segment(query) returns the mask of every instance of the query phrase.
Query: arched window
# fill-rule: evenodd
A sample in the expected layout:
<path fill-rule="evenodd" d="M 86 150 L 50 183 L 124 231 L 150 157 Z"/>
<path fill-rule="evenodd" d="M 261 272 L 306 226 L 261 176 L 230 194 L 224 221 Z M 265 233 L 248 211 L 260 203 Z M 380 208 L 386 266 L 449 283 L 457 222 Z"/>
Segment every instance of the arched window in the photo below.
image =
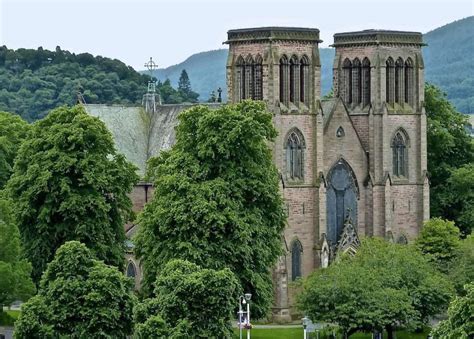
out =
<path fill-rule="evenodd" d="M 280 59 L 280 100 L 283 104 L 288 105 L 289 99 L 289 63 L 288 58 L 284 54 Z"/>
<path fill-rule="evenodd" d="M 342 126 L 341 126 L 337 129 L 336 134 L 336 136 L 339 138 L 341 138 L 345 136 L 345 132 Z"/>
<path fill-rule="evenodd" d="M 291 264 L 292 272 L 292 281 L 295 281 L 297 278 L 302 276 L 301 262 L 301 258 L 303 250 L 302 243 L 297 239 L 292 242 L 291 250 L 292 266 Z"/>
<path fill-rule="evenodd" d="M 300 76 L 299 67 L 299 62 L 297 57 L 293 56 L 290 61 L 290 100 L 293 104 L 297 104 L 299 99 L 298 91 L 299 83 L 299 74 Z"/>
<path fill-rule="evenodd" d="M 386 102 L 390 104 L 394 104 L 395 94 L 395 67 L 393 59 L 389 57 L 386 62 Z"/>
<path fill-rule="evenodd" d="M 414 95 L 414 72 L 413 63 L 411 58 L 408 58 L 405 62 L 405 103 L 410 104 L 408 105 L 413 106 L 414 100 L 413 101 Z"/>
<path fill-rule="evenodd" d="M 359 195 L 359 191 L 356 177 L 351 167 L 342 157 L 331 169 L 328 173 L 327 178 L 326 203 L 327 241 L 332 246 L 336 245 L 340 239 L 345 225 L 345 221 L 350 219 L 355 227 L 358 223 L 357 219 L 358 211 L 357 213 Z"/>
<path fill-rule="evenodd" d="M 130 278 L 135 278 L 136 276 L 136 269 L 134 263 L 131 261 L 130 261 L 127 266 L 126 276 Z"/>
<path fill-rule="evenodd" d="M 362 78 L 361 80 L 362 84 L 362 94 L 361 92 L 362 100 L 362 106 L 364 107 L 370 104 L 371 90 L 371 73 L 370 62 L 368 58 L 364 58 L 362 64 L 362 70 L 361 74 Z"/>
<path fill-rule="evenodd" d="M 357 105 L 361 103 L 361 63 L 359 59 L 355 58 L 352 64 L 352 102 Z"/>
<path fill-rule="evenodd" d="M 300 65 L 300 101 L 308 105 L 309 101 L 309 96 L 310 92 L 309 87 L 309 60 L 307 56 L 306 55 L 301 58 Z"/>
<path fill-rule="evenodd" d="M 352 64 L 350 60 L 346 58 L 343 63 L 343 76 L 344 98 L 344 102 L 349 104 L 352 103 Z"/>
<path fill-rule="evenodd" d="M 244 96 L 245 90 L 245 62 L 241 55 L 239 56 L 236 63 L 236 87 L 237 91 L 236 96 L 239 102 L 240 101 L 242 100 L 246 97 Z"/>
<path fill-rule="evenodd" d="M 403 177 L 407 177 L 408 168 L 408 164 L 407 137 L 406 133 L 401 129 L 397 131 L 392 141 L 393 161 L 393 172 L 394 176 Z"/>
<path fill-rule="evenodd" d="M 254 63 L 253 59 L 251 55 L 248 55 L 245 61 L 245 84 L 244 99 L 252 99 L 253 97 L 253 77 L 254 73 L 253 69 L 254 67 Z"/>
<path fill-rule="evenodd" d="M 402 59 L 398 58 L 395 64 L 395 102 L 402 104 L 404 101 L 404 63 Z"/>
<path fill-rule="evenodd" d="M 294 128 L 289 134 L 286 143 L 286 160 L 287 174 L 287 178 L 291 180 L 303 180 L 304 148 L 305 146 L 303 137 L 300 131 Z"/>
<path fill-rule="evenodd" d="M 401 235 L 400 235 L 397 241 L 398 244 L 402 244 L 404 245 L 408 244 L 408 241 L 405 235 L 403 234 Z"/>
<path fill-rule="evenodd" d="M 261 56 L 259 55 L 258 54 L 255 60 L 254 71 L 254 77 L 253 75 L 254 83 L 254 97 L 253 95 L 254 100 L 263 100 L 263 72 L 262 65 L 263 61 Z"/>

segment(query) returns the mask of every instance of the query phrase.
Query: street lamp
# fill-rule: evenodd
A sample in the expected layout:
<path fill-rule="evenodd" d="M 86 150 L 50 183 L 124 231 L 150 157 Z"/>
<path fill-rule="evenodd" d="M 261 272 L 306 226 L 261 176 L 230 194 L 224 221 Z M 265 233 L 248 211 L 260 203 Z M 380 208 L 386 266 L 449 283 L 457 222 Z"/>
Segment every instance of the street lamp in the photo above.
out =
<path fill-rule="evenodd" d="M 251 327 L 250 316 L 250 304 L 251 296 L 253 296 L 249 293 L 247 293 L 243 296 L 245 296 L 245 300 L 247 301 L 247 335 L 247 339 L 250 339 L 250 331 Z"/>
<path fill-rule="evenodd" d="M 310 320 L 309 318 L 305 316 L 302 320 L 304 331 L 304 339 L 307 339 L 307 331 L 306 331 L 308 324 L 309 326 Z"/>
<path fill-rule="evenodd" d="M 240 339 L 242 339 L 242 330 L 243 314 L 246 314 L 246 326 L 245 324 L 247 331 L 247 339 L 250 339 L 250 304 L 251 296 L 250 292 L 240 296 L 239 299 L 239 310 L 238 314 L 239 320 L 239 335 Z M 244 311 L 242 305 L 245 306 L 246 304 L 246 311 Z"/>

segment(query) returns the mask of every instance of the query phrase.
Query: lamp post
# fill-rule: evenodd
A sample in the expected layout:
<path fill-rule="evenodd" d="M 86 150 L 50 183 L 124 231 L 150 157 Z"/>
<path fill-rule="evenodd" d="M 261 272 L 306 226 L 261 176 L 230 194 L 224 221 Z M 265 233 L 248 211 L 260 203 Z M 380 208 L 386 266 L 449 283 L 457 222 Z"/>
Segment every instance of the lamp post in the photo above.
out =
<path fill-rule="evenodd" d="M 302 320 L 304 331 L 304 339 L 307 339 L 307 330 L 306 330 L 309 323 L 309 318 L 305 316 Z"/>
<path fill-rule="evenodd" d="M 251 296 L 253 296 L 249 293 L 247 293 L 244 295 L 246 302 L 247 300 L 247 339 L 250 339 L 250 331 L 251 327 L 250 318 L 250 304 Z"/>

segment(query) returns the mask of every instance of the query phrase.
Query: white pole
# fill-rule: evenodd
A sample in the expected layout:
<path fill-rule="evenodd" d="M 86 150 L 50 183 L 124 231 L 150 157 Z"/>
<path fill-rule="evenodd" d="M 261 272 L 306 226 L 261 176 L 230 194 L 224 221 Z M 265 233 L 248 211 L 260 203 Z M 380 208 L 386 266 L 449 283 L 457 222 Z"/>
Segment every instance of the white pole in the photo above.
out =
<path fill-rule="evenodd" d="M 305 327 L 304 330 L 304 339 L 307 339 L 307 332 Z"/>
<path fill-rule="evenodd" d="M 250 323 L 251 325 L 250 320 L 250 303 L 251 302 L 247 301 L 247 320 L 248 324 L 247 335 L 247 339 L 250 339 Z"/>

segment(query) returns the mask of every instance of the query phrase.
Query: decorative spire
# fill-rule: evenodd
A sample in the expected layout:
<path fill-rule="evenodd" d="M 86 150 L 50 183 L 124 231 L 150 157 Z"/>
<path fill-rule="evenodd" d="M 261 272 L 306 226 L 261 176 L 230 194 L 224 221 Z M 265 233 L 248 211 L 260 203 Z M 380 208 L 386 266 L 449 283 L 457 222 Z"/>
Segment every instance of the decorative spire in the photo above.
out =
<path fill-rule="evenodd" d="M 152 81 L 153 77 L 153 71 L 159 67 L 153 60 L 151 56 L 149 60 L 143 65 L 149 70 L 151 80 L 148 82 L 148 86 L 147 93 L 143 95 L 142 103 L 147 113 L 155 113 L 157 109 L 157 105 L 161 105 L 161 99 L 158 93 L 156 93 L 156 82 Z"/>

